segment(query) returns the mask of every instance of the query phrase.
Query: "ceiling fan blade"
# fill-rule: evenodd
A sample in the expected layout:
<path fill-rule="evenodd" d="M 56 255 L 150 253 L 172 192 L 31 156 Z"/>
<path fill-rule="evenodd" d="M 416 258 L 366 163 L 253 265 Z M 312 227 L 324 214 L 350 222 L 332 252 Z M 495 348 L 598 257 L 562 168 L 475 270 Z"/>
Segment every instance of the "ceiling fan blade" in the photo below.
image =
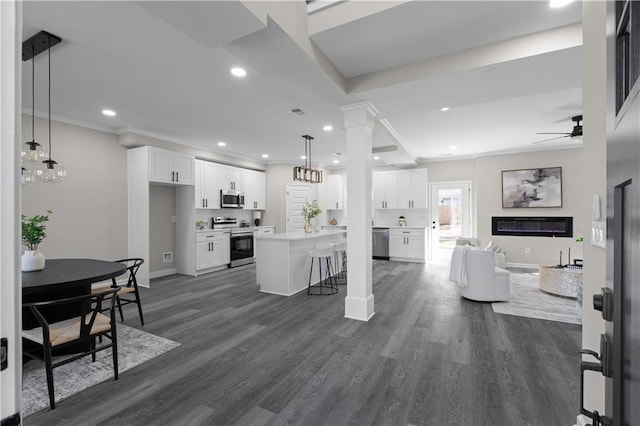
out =
<path fill-rule="evenodd" d="M 538 132 L 535 134 L 546 135 L 551 135 L 555 134 L 562 135 L 568 135 L 571 133 L 563 132 Z"/>
<path fill-rule="evenodd" d="M 533 143 L 533 144 L 537 144 L 554 140 L 559 139 L 561 139 L 569 137 L 569 135 L 564 135 L 566 136 L 561 136 L 553 138 L 542 140 L 534 142 Z"/>

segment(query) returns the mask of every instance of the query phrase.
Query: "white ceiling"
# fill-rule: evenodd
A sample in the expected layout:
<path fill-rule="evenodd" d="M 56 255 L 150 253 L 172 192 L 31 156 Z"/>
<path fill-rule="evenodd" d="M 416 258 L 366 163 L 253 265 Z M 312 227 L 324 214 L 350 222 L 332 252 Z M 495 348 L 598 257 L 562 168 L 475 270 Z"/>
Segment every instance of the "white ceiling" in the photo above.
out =
<path fill-rule="evenodd" d="M 351 6 L 348 1 L 315 13 L 308 18 L 316 30 L 311 38 L 321 51 L 311 56 L 300 41 L 270 18 L 264 22 L 240 2 L 80 2 L 24 2 L 24 40 L 43 29 L 59 36 L 64 41 L 52 49 L 52 113 L 55 118 L 119 133 L 133 132 L 263 162 L 261 155 L 267 153 L 271 163 L 297 163 L 303 150 L 302 134 L 314 135 L 313 161 L 330 166 L 336 152 L 346 152 L 341 106 L 364 100 L 371 101 L 392 132 L 376 125 L 374 146 L 398 145 L 416 160 L 442 159 L 444 153 L 459 156 L 479 155 L 489 152 L 554 148 L 575 143 L 566 140 L 535 145 L 536 132 L 569 132 L 573 124 L 568 118 L 581 112 L 581 46 L 536 51 L 531 57 L 523 53 L 506 60 L 487 61 L 447 72 L 425 73 L 389 83 L 357 86 L 352 83 L 400 75 L 413 65 L 455 56 L 490 44 L 579 22 L 582 17 L 579 2 L 562 10 L 551 10 L 545 1 L 398 2 L 377 13 L 337 24 L 327 17 Z M 36 57 L 36 110 L 46 113 L 46 54 Z M 31 108 L 31 66 L 26 63 L 23 70 L 23 99 L 26 112 Z M 323 53 L 342 75 L 342 82 L 329 74 L 321 63 Z M 231 76 L 228 69 L 240 65 L 249 71 L 244 80 Z M 99 112 L 106 107 L 118 111 L 115 118 L 106 118 Z M 300 117 L 289 111 L 298 106 L 307 113 Z M 321 130 L 326 123 L 335 126 L 330 134 Z M 446 105 L 453 108 L 445 114 L 438 109 Z M 227 148 L 218 148 L 217 141 L 227 141 Z M 358 2 L 361 9 L 369 2 Z"/>

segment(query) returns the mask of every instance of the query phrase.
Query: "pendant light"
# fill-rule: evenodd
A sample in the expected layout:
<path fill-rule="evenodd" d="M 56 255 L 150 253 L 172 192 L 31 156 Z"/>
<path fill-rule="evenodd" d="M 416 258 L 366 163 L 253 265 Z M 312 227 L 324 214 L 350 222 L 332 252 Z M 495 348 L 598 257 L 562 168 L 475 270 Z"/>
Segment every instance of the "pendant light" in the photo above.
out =
<path fill-rule="evenodd" d="M 38 176 L 43 183 L 57 183 L 62 182 L 66 176 L 66 171 L 63 166 L 51 158 L 52 147 L 51 142 L 51 36 L 47 37 L 48 44 L 47 48 L 48 52 L 48 136 L 49 140 L 48 155 L 48 159 L 42 161 L 42 165 L 37 169 Z"/>
<path fill-rule="evenodd" d="M 303 166 L 297 166 L 293 168 L 293 180 L 308 183 L 322 183 L 322 176 L 323 172 L 318 169 L 313 169 L 311 165 L 311 142 L 314 138 L 309 135 L 303 135 L 305 142 L 305 151 L 304 162 Z"/>
<path fill-rule="evenodd" d="M 48 157 L 46 149 L 40 144 L 35 141 L 35 63 L 35 45 L 31 44 L 32 80 L 32 121 L 31 125 L 32 135 L 32 140 L 24 143 L 21 152 L 21 158 L 23 166 L 23 170 L 26 169 L 30 171 L 40 164 L 44 160 Z"/>

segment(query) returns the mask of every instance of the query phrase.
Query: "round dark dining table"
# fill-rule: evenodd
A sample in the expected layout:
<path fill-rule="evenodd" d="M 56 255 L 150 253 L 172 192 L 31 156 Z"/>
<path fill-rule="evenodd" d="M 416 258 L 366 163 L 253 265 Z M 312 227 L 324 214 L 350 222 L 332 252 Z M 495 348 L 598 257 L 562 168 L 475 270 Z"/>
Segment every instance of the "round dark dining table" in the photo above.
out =
<path fill-rule="evenodd" d="M 78 294 L 88 294 L 91 289 L 91 284 L 120 276 L 126 272 L 126 265 L 116 262 L 92 259 L 47 259 L 43 270 L 22 273 L 22 296 L 34 296 L 46 293 L 66 293 L 74 289 L 79 289 L 80 293 L 72 292 Z"/>
<path fill-rule="evenodd" d="M 90 259 L 46 259 L 44 270 L 27 272 L 22 272 L 22 288 L 23 302 L 34 302 L 52 300 L 87 294 L 91 293 L 91 284 L 115 278 L 123 274 L 127 271 L 125 264 L 109 261 Z M 81 304 L 71 303 L 66 305 L 44 308 L 41 311 L 49 323 L 56 322 L 75 317 L 80 315 Z M 36 319 L 28 308 L 23 308 L 23 329 L 29 329 L 40 326 Z M 59 351 L 61 353 L 73 353 L 75 347 L 71 346 L 69 350 Z"/>

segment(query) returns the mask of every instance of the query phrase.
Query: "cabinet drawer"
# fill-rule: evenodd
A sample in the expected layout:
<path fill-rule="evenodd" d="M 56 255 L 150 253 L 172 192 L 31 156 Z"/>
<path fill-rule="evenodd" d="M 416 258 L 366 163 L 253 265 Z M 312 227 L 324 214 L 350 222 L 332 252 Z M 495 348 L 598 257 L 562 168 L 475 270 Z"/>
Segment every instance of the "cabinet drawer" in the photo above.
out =
<path fill-rule="evenodd" d="M 198 233 L 196 236 L 196 240 L 197 242 L 208 241 L 213 241 L 220 240 L 223 238 L 224 232 L 209 232 L 205 233 Z"/>
<path fill-rule="evenodd" d="M 420 237 L 424 237 L 425 233 L 424 229 L 405 229 L 391 228 L 390 231 L 390 236 L 396 235 L 397 236 L 403 236 Z"/>

